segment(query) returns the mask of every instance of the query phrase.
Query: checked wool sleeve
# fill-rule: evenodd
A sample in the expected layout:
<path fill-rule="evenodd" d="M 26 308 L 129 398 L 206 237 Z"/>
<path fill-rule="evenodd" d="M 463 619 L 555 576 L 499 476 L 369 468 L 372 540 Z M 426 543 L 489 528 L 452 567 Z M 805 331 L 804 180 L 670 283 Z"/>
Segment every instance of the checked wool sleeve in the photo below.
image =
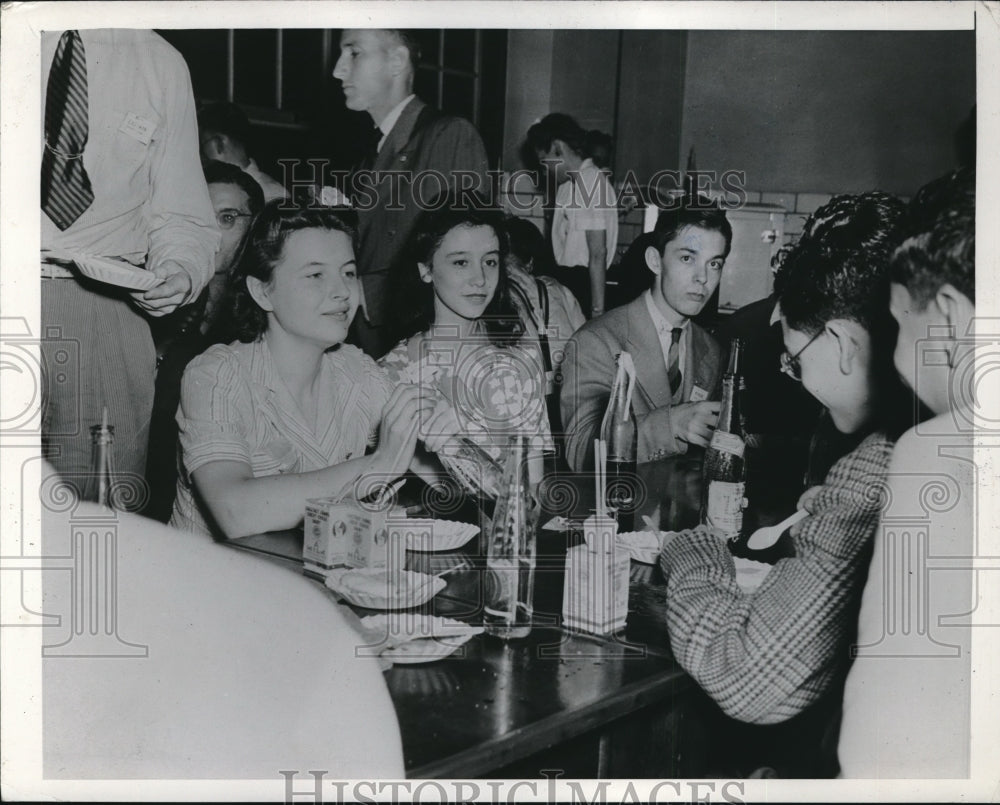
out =
<path fill-rule="evenodd" d="M 857 608 L 867 572 L 872 540 L 878 522 L 892 443 L 882 434 L 873 434 L 832 467 L 815 500 L 815 513 L 805 519 L 794 541 L 796 555 L 778 561 L 755 592 L 746 594 L 736 583 L 734 562 L 723 539 L 704 528 L 683 532 L 665 547 L 659 561 L 667 582 L 667 616 L 672 650 L 678 662 L 729 716 L 747 722 L 764 724 L 784 722 L 817 701 L 849 664 L 849 642 L 857 621 Z"/>

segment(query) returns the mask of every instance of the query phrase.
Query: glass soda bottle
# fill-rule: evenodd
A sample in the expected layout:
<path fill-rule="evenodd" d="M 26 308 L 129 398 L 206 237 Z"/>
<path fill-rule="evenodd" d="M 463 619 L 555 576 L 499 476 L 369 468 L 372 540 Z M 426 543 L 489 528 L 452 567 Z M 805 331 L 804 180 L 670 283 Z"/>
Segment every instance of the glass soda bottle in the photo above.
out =
<path fill-rule="evenodd" d="M 616 512 L 618 534 L 634 531 L 637 483 L 636 470 L 637 436 L 637 425 L 631 401 L 635 372 L 629 353 L 623 352 L 616 355 L 616 372 L 607 409 L 602 425 L 602 437 L 607 447 L 607 506 Z"/>
<path fill-rule="evenodd" d="M 95 425 L 90 428 L 92 447 L 91 468 L 81 495 L 82 500 L 94 502 L 108 509 L 118 509 L 117 500 L 119 490 L 115 490 L 115 476 L 113 458 L 114 426 L 106 423 L 106 414 L 101 424 Z"/>
<path fill-rule="evenodd" d="M 501 487 L 488 536 L 484 615 L 486 632 L 503 639 L 520 638 L 529 635 L 532 623 L 538 504 L 529 473 L 527 439 L 524 435 L 511 438 L 507 453 Z"/>
<path fill-rule="evenodd" d="M 746 467 L 745 455 L 746 445 L 740 410 L 741 370 L 740 364 L 742 341 L 737 338 L 731 340 L 729 363 L 723 381 L 721 408 L 718 423 L 703 459 L 703 492 L 701 522 L 724 534 L 731 540 L 737 540 L 742 532 L 745 501 Z"/>

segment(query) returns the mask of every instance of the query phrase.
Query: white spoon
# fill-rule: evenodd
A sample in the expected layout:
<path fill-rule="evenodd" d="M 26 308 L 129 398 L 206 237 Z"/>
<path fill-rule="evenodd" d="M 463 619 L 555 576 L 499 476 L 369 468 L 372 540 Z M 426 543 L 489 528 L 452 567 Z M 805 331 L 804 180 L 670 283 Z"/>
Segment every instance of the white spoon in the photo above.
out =
<path fill-rule="evenodd" d="M 785 530 L 810 514 L 806 509 L 800 509 L 783 521 L 777 524 L 757 529 L 750 537 L 747 542 L 748 549 L 757 550 L 764 550 L 776 543 L 780 536 Z"/>

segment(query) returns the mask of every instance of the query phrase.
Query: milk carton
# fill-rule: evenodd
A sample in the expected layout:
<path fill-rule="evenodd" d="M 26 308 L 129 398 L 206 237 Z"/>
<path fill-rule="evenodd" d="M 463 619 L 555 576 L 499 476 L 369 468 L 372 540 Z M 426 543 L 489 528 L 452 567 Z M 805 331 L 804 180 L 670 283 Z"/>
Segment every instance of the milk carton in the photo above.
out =
<path fill-rule="evenodd" d="M 585 543 L 568 549 L 567 554 L 562 613 L 564 627 L 599 635 L 611 634 L 625 628 L 628 607 L 630 558 L 628 552 L 616 544 L 617 525 L 614 519 L 591 516 L 584 523 Z"/>
<path fill-rule="evenodd" d="M 343 500 L 332 498 L 320 498 L 307 500 L 304 524 L 303 561 L 325 568 L 341 566 L 358 567 L 386 567 L 386 511 L 369 509 L 352 500 Z"/>
<path fill-rule="evenodd" d="M 346 565 L 349 533 L 354 531 L 350 516 L 352 508 L 343 504 L 338 498 L 316 498 L 307 500 L 304 521 L 303 561 L 325 568 L 329 568 Z"/>

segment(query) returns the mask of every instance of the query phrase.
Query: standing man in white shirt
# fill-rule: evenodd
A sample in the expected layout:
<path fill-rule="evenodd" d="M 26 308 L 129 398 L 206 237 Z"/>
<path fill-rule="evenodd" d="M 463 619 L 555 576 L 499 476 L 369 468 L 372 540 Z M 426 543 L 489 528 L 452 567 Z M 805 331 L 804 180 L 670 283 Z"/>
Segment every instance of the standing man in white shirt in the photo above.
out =
<path fill-rule="evenodd" d="M 552 242 L 557 271 L 555 278 L 571 289 L 590 318 L 604 314 L 606 273 L 615 256 L 618 236 L 618 212 L 616 196 L 607 174 L 596 165 L 587 152 L 588 142 L 596 143 L 595 132 L 585 132 L 571 116 L 553 112 L 531 127 L 527 135 L 528 144 L 545 168 L 552 171 L 558 186 L 552 224 Z"/>
<path fill-rule="evenodd" d="M 91 449 L 89 427 L 101 422 L 104 407 L 115 430 L 114 456 L 117 470 L 138 479 L 144 472 L 154 388 L 155 350 L 145 315 L 159 317 L 195 300 L 211 275 L 220 236 L 199 161 L 194 102 L 187 67 L 179 53 L 151 30 L 108 29 L 41 33 L 43 130 L 41 184 L 41 292 L 42 354 L 46 369 L 43 436 L 51 463 L 63 474 L 82 475 L 90 470 Z M 113 284 L 86 279 L 68 262 L 45 250 L 94 255 L 129 262 L 163 281 L 149 290 L 128 291 Z M 79 350 L 79 388 L 65 381 L 63 344 L 74 341 Z"/>
<path fill-rule="evenodd" d="M 420 57 L 419 43 L 405 30 L 361 29 L 343 31 L 340 43 L 341 52 L 332 75 L 342 83 L 347 108 L 368 113 L 374 123 L 373 138 L 377 144 L 363 168 L 373 172 L 364 184 L 366 199 L 355 200 L 359 224 L 358 270 L 362 283 L 362 307 L 354 321 L 351 339 L 373 357 L 380 358 L 396 341 L 389 325 L 391 314 L 391 271 L 402 255 L 420 210 L 457 187 L 486 192 L 488 161 L 483 141 L 474 126 L 462 118 L 443 114 L 413 95 L 414 74 Z M 356 174 L 353 184 L 356 189 L 360 183 Z"/>

